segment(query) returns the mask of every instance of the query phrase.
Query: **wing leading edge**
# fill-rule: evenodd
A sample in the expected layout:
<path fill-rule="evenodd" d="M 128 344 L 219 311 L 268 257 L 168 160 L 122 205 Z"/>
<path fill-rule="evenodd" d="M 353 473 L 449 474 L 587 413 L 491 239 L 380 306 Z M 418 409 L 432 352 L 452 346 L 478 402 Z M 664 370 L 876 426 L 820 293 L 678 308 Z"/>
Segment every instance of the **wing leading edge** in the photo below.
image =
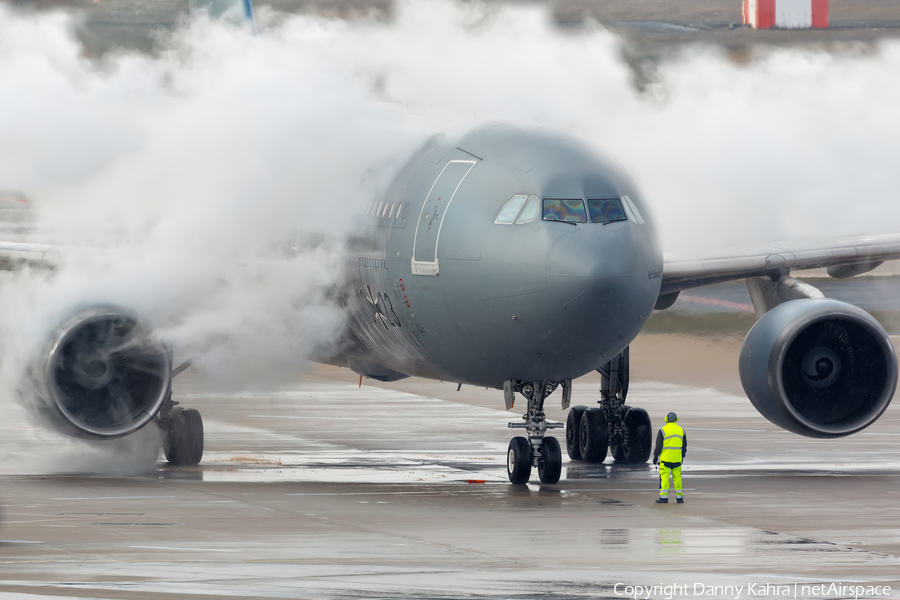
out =
<path fill-rule="evenodd" d="M 42 269 L 49 269 L 55 267 L 62 255 L 58 246 L 47 244 L 6 241 L 0 241 L 0 271 L 11 271 L 26 267 Z"/>
<path fill-rule="evenodd" d="M 900 234 L 857 237 L 815 242 L 780 243 L 764 246 L 732 249 L 706 258 L 665 254 L 661 297 L 673 295 L 680 291 L 726 281 L 769 275 L 783 269 L 796 270 L 827 268 L 830 275 L 838 278 L 855 276 L 872 270 L 886 261 L 900 259 Z"/>

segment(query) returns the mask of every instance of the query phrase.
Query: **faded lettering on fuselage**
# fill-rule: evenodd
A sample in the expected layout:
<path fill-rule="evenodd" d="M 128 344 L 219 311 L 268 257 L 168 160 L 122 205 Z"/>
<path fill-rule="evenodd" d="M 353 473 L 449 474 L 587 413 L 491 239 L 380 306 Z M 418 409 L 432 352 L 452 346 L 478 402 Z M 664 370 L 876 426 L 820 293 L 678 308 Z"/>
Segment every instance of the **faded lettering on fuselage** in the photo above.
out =
<path fill-rule="evenodd" d="M 370 285 L 366 285 L 365 290 L 361 289 L 357 289 L 357 293 L 360 297 L 362 303 L 373 322 L 380 323 L 386 328 L 393 327 L 402 327 L 401 321 L 394 310 L 389 296 L 385 293 L 374 291 Z"/>

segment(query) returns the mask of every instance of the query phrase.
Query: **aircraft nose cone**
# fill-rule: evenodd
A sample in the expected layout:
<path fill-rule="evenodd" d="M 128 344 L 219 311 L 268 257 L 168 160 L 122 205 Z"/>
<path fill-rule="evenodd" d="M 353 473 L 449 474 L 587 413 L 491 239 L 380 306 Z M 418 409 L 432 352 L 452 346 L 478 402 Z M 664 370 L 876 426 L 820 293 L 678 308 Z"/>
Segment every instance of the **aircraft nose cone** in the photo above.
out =
<path fill-rule="evenodd" d="M 604 273 L 604 264 L 602 250 L 595 241 L 593 243 L 578 233 L 574 233 L 560 239 L 552 248 L 548 256 L 547 267 L 547 276 L 585 278 L 602 277 Z"/>
<path fill-rule="evenodd" d="M 602 259 L 591 252 L 589 248 L 585 248 L 574 239 L 570 241 L 573 236 L 569 235 L 561 239 L 550 249 L 550 253 L 547 259 L 547 275 L 561 277 L 593 277 L 600 273 L 602 265 Z"/>

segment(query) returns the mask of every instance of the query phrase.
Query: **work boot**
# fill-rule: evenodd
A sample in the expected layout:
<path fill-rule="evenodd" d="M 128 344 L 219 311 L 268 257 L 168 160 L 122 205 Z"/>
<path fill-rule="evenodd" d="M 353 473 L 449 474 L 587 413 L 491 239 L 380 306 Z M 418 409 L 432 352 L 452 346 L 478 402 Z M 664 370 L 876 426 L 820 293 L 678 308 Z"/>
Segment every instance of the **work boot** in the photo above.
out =
<path fill-rule="evenodd" d="M 668 503 L 668 499 L 666 498 L 659 498 L 654 502 L 657 503 Z"/>
<path fill-rule="evenodd" d="M 677 498 L 677 503 L 684 503 L 684 499 L 682 498 Z"/>

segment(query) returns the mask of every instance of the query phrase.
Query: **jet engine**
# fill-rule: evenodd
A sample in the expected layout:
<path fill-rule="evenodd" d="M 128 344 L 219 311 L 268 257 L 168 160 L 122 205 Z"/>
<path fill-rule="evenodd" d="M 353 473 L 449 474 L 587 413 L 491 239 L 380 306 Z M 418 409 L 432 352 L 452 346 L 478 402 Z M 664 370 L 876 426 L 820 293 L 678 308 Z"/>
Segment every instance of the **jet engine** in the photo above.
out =
<path fill-rule="evenodd" d="M 147 326 L 129 312 L 117 307 L 97 306 L 76 314 L 63 323 L 52 335 L 32 373 L 38 412 L 64 433 L 84 438 L 109 439 L 125 436 L 140 429 L 156 416 L 168 396 L 171 380 L 171 356 L 167 347 L 155 339 Z"/>
<path fill-rule="evenodd" d="M 747 335 L 740 354 L 740 376 L 744 390 L 757 410 L 771 422 L 792 432 L 810 437 L 829 438 L 852 434 L 872 424 L 885 411 L 893 396 L 898 380 L 897 360 L 889 336 L 876 320 L 860 308 L 831 299 L 806 299 L 786 302 L 775 307 L 760 318 Z"/>

